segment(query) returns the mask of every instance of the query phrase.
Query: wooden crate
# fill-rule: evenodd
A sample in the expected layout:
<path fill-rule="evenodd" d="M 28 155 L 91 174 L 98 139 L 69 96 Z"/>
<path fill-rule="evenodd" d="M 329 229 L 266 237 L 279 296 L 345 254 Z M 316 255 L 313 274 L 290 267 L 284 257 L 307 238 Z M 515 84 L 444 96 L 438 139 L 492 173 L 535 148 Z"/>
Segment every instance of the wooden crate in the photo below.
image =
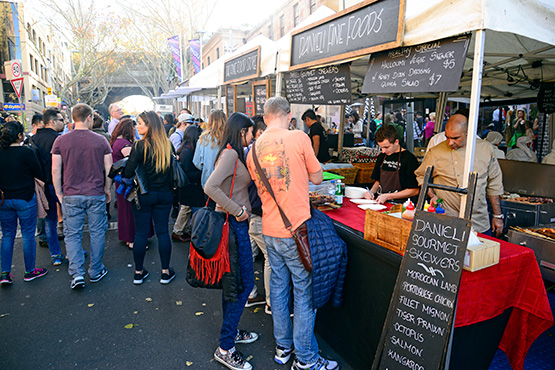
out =
<path fill-rule="evenodd" d="M 350 185 L 354 184 L 359 170 L 359 169 L 354 167 L 352 168 L 338 168 L 327 170 L 327 172 L 334 173 L 336 174 L 344 177 L 344 181 L 343 182 L 348 185 Z"/>
<path fill-rule="evenodd" d="M 375 162 L 371 162 L 369 163 L 352 163 L 353 167 L 356 168 L 360 169 L 356 178 L 356 183 L 373 183 L 374 181 L 375 180 L 371 179 L 371 175 L 373 171 L 375 166 Z"/>
<path fill-rule="evenodd" d="M 365 239 L 403 255 L 407 244 L 410 232 L 412 226 L 412 222 L 368 209 L 366 211 L 365 220 L 364 237 Z"/>
<path fill-rule="evenodd" d="M 500 243 L 495 241 L 479 237 L 483 244 L 475 246 L 469 246 L 466 251 L 463 268 L 466 270 L 473 272 L 495 265 L 499 263 L 500 249 Z"/>

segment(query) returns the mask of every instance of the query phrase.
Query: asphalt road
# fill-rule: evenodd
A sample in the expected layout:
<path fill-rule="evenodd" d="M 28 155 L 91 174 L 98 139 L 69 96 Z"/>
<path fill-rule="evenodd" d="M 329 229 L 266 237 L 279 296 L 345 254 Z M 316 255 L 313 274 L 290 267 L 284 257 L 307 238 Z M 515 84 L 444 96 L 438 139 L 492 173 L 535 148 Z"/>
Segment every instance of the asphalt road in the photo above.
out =
<path fill-rule="evenodd" d="M 47 249 L 37 247 L 37 267 L 46 267 L 49 271 L 46 276 L 30 282 L 23 282 L 24 271 L 20 237 L 16 239 L 13 263 L 14 284 L 0 289 L 0 369 L 225 369 L 212 359 L 218 343 L 221 320 L 221 291 L 192 288 L 184 281 L 188 251 L 184 243 L 174 243 L 171 264 L 178 276 L 168 285 L 160 285 L 160 264 L 155 238 L 151 239 L 144 266 L 151 274 L 141 286 L 132 284 L 134 270 L 132 252 L 117 239 L 117 230 L 108 230 L 104 262 L 110 272 L 98 283 L 90 283 L 87 275 L 85 289 L 76 292 L 70 289 L 70 278 L 67 272 L 67 260 L 62 266 L 52 267 Z M 287 367 L 273 362 L 274 345 L 271 316 L 264 313 L 264 305 L 245 309 L 239 328 L 257 332 L 260 336 L 259 340 L 251 344 L 238 344 L 237 348 L 247 357 L 255 369 L 290 369 L 291 360 Z M 255 278 L 260 292 L 263 292 L 262 264 L 258 259 L 255 263 Z M 335 359 L 339 357 L 319 339 L 322 356 Z M 84 233 L 84 248 L 88 249 L 88 233 Z M 343 369 L 350 368 L 339 359 Z"/>

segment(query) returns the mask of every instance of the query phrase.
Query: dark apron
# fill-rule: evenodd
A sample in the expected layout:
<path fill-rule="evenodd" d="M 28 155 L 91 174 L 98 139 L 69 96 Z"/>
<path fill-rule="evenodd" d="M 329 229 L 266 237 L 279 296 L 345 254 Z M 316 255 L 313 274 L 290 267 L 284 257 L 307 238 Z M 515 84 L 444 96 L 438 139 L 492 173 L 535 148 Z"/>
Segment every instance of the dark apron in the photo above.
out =
<path fill-rule="evenodd" d="M 382 193 L 392 193 L 396 191 L 400 191 L 402 190 L 400 182 L 399 170 L 400 166 L 400 161 L 401 151 L 399 154 L 396 171 L 385 171 L 383 168 L 383 161 L 380 169 L 380 178 L 379 182 L 382 189 Z M 386 157 L 384 161 L 385 162 Z"/>

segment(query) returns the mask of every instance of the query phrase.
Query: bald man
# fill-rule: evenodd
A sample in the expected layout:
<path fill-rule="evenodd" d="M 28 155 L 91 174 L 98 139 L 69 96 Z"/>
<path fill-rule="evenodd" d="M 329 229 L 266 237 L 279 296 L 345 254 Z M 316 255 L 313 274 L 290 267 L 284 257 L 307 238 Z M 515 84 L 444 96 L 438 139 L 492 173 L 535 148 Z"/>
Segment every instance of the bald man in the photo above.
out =
<path fill-rule="evenodd" d="M 502 233 L 504 224 L 500 203 L 500 197 L 503 193 L 502 173 L 498 162 L 494 154 L 492 145 L 476 137 L 476 145 L 473 171 L 478 173 L 478 177 L 471 220 L 475 231 L 489 235 L 493 232 L 497 237 Z M 459 114 L 452 115 L 446 124 L 445 135 L 447 140 L 430 149 L 425 156 L 421 165 L 415 172 L 419 185 L 422 185 L 427 166 L 434 166 L 433 177 L 433 183 L 446 185 L 454 187 L 463 187 L 463 178 L 469 175 L 463 173 L 465 161 L 465 149 L 467 141 L 468 122 L 466 117 Z M 458 193 L 442 191 L 437 189 L 428 189 L 428 195 L 434 203 L 439 198 L 443 199 L 447 215 L 458 217 L 461 201 L 461 197 Z M 490 228 L 490 219 L 487 206 L 487 200 L 489 200 L 493 211 L 492 223 Z"/>

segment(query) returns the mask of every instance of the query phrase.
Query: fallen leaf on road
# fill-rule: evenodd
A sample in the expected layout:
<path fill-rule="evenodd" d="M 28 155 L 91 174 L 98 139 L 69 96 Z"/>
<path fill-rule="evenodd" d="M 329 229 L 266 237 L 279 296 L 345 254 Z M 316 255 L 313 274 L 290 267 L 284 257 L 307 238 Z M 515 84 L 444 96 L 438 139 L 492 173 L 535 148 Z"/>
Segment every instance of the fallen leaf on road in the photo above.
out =
<path fill-rule="evenodd" d="M 250 361 L 253 357 L 254 356 L 250 355 L 246 358 L 246 361 Z"/>
<path fill-rule="evenodd" d="M 202 306 L 206 306 L 206 303 L 202 303 Z"/>
<path fill-rule="evenodd" d="M 0 317 L 1 318 L 9 315 L 9 313 L 4 313 L 6 314 L 1 314 Z"/>
<path fill-rule="evenodd" d="M 148 297 L 145 299 L 145 300 L 149 302 L 152 302 L 152 298 Z"/>
<path fill-rule="evenodd" d="M 254 279 L 259 280 L 261 280 L 257 277 Z"/>
<path fill-rule="evenodd" d="M 138 314 L 138 311 L 133 311 L 134 314 Z"/>
<path fill-rule="evenodd" d="M 94 304 L 88 304 L 88 306 L 89 308 L 94 306 Z"/>
<path fill-rule="evenodd" d="M 176 301 L 176 305 L 180 306 L 184 303 L 182 301 Z"/>
<path fill-rule="evenodd" d="M 126 325 L 123 327 L 126 329 L 132 329 L 134 326 L 135 325 L 131 323 Z"/>
<path fill-rule="evenodd" d="M 261 309 L 263 308 L 258 307 L 254 309 L 254 313 L 256 313 L 263 310 Z"/>
<path fill-rule="evenodd" d="M 195 314 L 196 316 L 200 316 L 204 314 L 204 312 L 196 312 Z"/>
<path fill-rule="evenodd" d="M 190 361 L 186 361 L 186 365 L 189 366 L 190 366 L 194 363 Z"/>

